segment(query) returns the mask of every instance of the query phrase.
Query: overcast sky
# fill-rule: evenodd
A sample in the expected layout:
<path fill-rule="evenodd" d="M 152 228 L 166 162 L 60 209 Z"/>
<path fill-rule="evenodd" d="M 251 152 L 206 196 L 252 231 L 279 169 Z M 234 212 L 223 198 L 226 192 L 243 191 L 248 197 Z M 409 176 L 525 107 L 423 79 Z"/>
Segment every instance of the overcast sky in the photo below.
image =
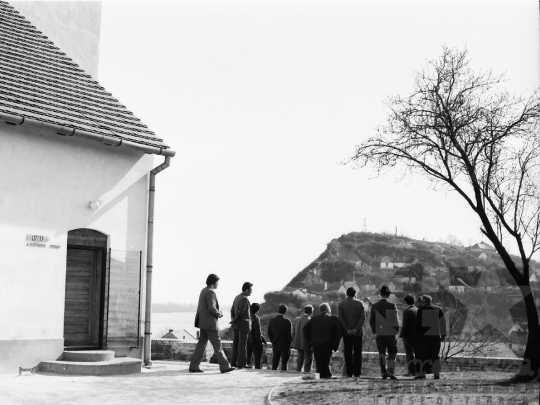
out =
<path fill-rule="evenodd" d="M 441 54 L 443 44 L 462 49 L 467 46 L 474 67 L 508 73 L 508 88 L 519 93 L 532 90 L 539 82 L 539 16 L 537 0 L 481 1 L 390 1 L 386 0 L 366 1 L 211 1 L 198 0 L 166 2 L 103 2 L 99 81 L 178 153 L 169 168 L 157 176 L 153 302 L 195 302 L 209 272 L 221 276 L 218 296 L 221 304 L 230 304 L 245 280 L 254 283 L 252 302 L 261 301 L 266 291 L 279 290 L 323 251 L 329 241 L 346 233 L 362 230 L 365 219 L 368 232 L 393 232 L 413 238 L 435 241 L 454 235 L 467 245 L 480 241 L 479 223 L 462 200 L 451 192 L 433 191 L 422 177 L 395 183 L 395 176 L 369 180 L 369 172 L 338 164 L 353 153 L 355 145 L 370 137 L 385 118 L 384 100 L 394 93 L 406 95 L 411 89 L 413 72 Z"/>

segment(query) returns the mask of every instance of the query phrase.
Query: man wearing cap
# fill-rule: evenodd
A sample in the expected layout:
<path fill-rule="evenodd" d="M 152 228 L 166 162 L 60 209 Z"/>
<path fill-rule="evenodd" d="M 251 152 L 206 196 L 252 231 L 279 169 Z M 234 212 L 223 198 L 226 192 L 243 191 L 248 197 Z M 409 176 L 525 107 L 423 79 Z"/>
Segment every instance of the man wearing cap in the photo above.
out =
<path fill-rule="evenodd" d="M 373 332 L 376 336 L 376 344 L 379 355 L 379 361 L 383 380 L 389 378 L 393 380 L 398 379 L 394 376 L 395 360 L 397 352 L 397 336 L 399 329 L 399 322 L 397 308 L 395 304 L 388 301 L 391 292 L 388 286 L 383 285 L 380 290 L 380 300 L 372 305 L 370 317 L 370 326 Z M 388 350 L 388 368 L 386 361 L 386 353 Z"/>
<path fill-rule="evenodd" d="M 362 341 L 363 331 L 362 329 L 365 319 L 364 305 L 361 301 L 355 298 L 356 294 L 355 288 L 349 287 L 346 292 L 347 297 L 338 304 L 338 317 L 342 327 L 344 347 L 344 355 L 346 367 L 346 375 L 349 377 L 360 377 L 362 365 Z"/>
<path fill-rule="evenodd" d="M 435 379 L 440 379 L 440 367 L 441 369 L 439 354 L 441 343 L 445 340 L 446 332 L 446 322 L 444 314 L 442 310 L 439 306 L 432 304 L 432 297 L 425 294 L 422 298 L 422 306 L 418 309 L 416 322 L 417 352 L 417 357 L 420 361 L 420 370 L 415 379 L 425 379 L 427 374 L 432 371 Z"/>

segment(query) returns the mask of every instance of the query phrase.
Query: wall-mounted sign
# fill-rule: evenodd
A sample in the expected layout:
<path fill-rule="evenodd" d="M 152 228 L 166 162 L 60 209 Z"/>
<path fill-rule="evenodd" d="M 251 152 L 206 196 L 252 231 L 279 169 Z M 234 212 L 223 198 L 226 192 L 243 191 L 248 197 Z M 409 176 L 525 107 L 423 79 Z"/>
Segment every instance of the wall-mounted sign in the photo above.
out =
<path fill-rule="evenodd" d="M 26 237 L 26 246 L 33 247 L 35 247 L 46 248 L 46 244 L 50 239 L 48 236 L 31 234 L 27 234 Z M 59 249 L 61 245 L 55 245 L 51 244 L 48 248 Z"/>

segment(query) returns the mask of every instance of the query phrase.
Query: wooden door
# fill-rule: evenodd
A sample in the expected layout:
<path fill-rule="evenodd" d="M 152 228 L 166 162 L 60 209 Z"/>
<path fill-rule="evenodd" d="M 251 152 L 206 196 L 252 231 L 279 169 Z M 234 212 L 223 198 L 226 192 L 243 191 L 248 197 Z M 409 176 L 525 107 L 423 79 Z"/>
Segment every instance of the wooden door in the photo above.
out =
<path fill-rule="evenodd" d="M 100 344 L 100 320 L 101 296 L 102 260 L 103 256 L 101 250 L 68 247 L 67 252 L 66 283 L 64 327 L 64 346 L 68 347 L 93 348 L 98 348 Z"/>

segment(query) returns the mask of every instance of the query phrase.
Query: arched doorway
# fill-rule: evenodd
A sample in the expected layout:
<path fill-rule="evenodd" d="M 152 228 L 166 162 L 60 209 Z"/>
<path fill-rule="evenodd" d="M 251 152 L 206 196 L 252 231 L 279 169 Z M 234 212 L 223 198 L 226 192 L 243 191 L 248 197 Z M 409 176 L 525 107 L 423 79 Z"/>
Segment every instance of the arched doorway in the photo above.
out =
<path fill-rule="evenodd" d="M 102 349 L 103 334 L 106 270 L 106 261 L 108 242 L 108 236 L 100 232 L 89 229 L 77 229 L 68 232 L 66 267 L 66 279 L 64 323 L 64 347 L 72 349 Z"/>

